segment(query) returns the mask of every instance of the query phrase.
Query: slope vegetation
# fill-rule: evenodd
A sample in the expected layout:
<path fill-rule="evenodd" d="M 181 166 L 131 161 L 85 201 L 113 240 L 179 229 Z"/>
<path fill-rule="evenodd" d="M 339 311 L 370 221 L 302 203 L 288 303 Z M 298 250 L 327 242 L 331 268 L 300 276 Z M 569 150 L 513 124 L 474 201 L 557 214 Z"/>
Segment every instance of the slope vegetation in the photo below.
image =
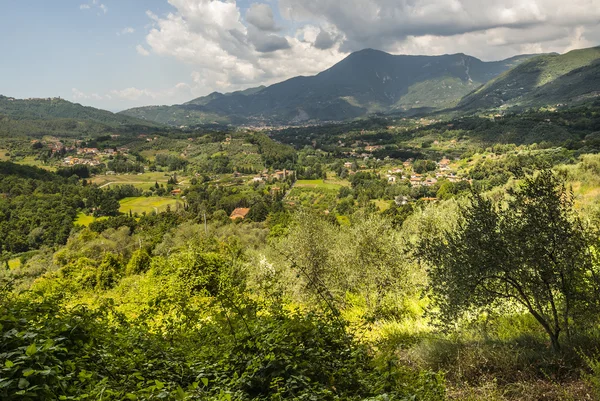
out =
<path fill-rule="evenodd" d="M 576 102 L 596 97 L 600 94 L 600 47 L 577 50 L 561 55 L 551 54 L 535 57 L 519 65 L 494 79 L 479 89 L 464 97 L 459 104 L 459 109 L 468 110 L 485 109 L 503 107 L 533 107 Z"/>

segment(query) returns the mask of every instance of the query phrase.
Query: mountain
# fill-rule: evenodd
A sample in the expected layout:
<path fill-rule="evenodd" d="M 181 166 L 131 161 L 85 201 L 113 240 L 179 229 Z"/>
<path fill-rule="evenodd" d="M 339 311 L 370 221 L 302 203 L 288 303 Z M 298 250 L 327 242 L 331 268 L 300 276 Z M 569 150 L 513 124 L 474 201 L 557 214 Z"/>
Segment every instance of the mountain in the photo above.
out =
<path fill-rule="evenodd" d="M 226 94 L 216 92 L 181 105 L 143 107 L 120 112 L 125 115 L 175 125 L 189 125 L 213 122 L 276 122 L 283 123 L 307 121 L 337 121 L 358 117 L 375 112 L 404 111 L 413 109 L 432 110 L 454 107 L 461 98 L 500 74 L 528 59 L 532 55 L 524 55 L 501 61 L 485 62 L 464 54 L 429 56 L 392 55 L 378 50 L 366 49 L 352 54 L 330 68 L 314 76 L 299 76 L 274 85 Z"/>
<path fill-rule="evenodd" d="M 0 116 L 4 116 L 16 120 L 40 120 L 63 119 L 71 119 L 79 121 L 91 121 L 109 126 L 116 127 L 126 125 L 148 125 L 157 126 L 155 124 L 122 114 L 118 114 L 107 111 L 70 102 L 60 98 L 45 98 L 17 99 L 0 95 Z"/>
<path fill-rule="evenodd" d="M 502 74 L 463 98 L 458 105 L 458 110 L 479 110 L 483 109 L 516 107 L 525 108 L 568 103 L 575 103 L 600 96 L 600 47 L 574 50 L 562 55 L 554 54 L 541 55 L 530 59 Z"/>

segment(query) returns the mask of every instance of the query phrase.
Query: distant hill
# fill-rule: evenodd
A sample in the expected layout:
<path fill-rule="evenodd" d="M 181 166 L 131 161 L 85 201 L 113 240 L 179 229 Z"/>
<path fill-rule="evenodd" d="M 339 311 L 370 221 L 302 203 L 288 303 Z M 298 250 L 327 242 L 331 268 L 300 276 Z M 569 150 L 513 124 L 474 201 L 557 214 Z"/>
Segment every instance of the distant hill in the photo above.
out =
<path fill-rule="evenodd" d="M 426 110 L 437 110 L 455 106 L 462 97 L 502 73 L 528 59 L 532 55 L 524 55 L 497 62 L 484 62 L 476 58 L 463 54 L 435 56 L 420 56 L 392 55 L 381 51 L 366 49 L 352 54 L 332 67 L 314 76 L 307 77 L 299 76 L 274 85 L 226 94 L 216 92 L 181 105 L 144 107 L 127 110 L 120 114 L 173 125 L 189 125 L 213 122 L 268 122 L 291 123 L 310 121 L 339 121 L 362 116 L 368 113 L 421 109 Z"/>
<path fill-rule="evenodd" d="M 482 87 L 465 96 L 458 105 L 458 110 L 476 110 L 481 109 L 518 107 L 523 108 L 579 102 L 600 96 L 600 47 L 591 48 L 572 51 L 562 55 L 554 54 L 541 55 L 530 59 L 492 80 Z"/>
<path fill-rule="evenodd" d="M 129 116 L 89 107 L 57 98 L 17 99 L 0 95 L 0 137 L 12 137 L 20 135 L 43 135 L 47 134 L 60 135 L 99 135 L 111 132 L 133 133 L 153 131 L 164 126 L 152 121 L 145 121 Z"/>
<path fill-rule="evenodd" d="M 108 111 L 85 106 L 77 103 L 73 103 L 60 98 L 17 99 L 0 95 L 0 114 L 15 120 L 37 120 L 60 119 L 67 119 L 93 121 L 107 125 L 116 127 L 124 125 L 149 125 L 149 123 L 136 118 L 125 115 L 112 113 Z M 153 123 L 150 125 L 157 125 Z"/>

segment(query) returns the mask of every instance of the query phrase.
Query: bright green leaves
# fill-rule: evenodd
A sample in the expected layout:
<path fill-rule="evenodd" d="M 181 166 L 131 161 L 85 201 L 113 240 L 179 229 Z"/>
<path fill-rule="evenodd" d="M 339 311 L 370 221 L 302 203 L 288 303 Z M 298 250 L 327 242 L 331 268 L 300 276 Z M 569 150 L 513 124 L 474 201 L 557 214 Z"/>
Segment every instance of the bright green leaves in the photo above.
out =
<path fill-rule="evenodd" d="M 29 346 L 28 346 L 25 352 L 27 356 L 33 356 L 37 351 L 37 347 L 35 343 L 33 343 Z"/>

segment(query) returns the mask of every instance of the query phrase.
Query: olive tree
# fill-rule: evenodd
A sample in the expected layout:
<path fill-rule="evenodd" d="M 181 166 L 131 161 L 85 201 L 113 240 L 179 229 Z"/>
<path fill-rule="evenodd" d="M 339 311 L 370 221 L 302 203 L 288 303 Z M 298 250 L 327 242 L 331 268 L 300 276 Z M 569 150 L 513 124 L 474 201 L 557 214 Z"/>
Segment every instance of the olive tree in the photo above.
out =
<path fill-rule="evenodd" d="M 588 297 L 586 280 L 592 267 L 592 261 L 584 227 L 573 208 L 573 196 L 560 178 L 546 169 L 537 175 L 526 177 L 517 189 L 509 191 L 505 201 L 495 204 L 479 194 L 473 194 L 469 203 L 461 211 L 461 220 L 457 228 L 446 233 L 443 240 L 422 240 L 419 254 L 428 263 L 432 298 L 439 309 L 442 322 L 450 323 L 460 317 L 463 313 L 505 301 L 516 303 L 529 312 L 543 328 L 547 334 L 555 351 L 559 351 L 561 333 L 569 334 L 569 326 L 574 318 L 578 303 Z"/>

